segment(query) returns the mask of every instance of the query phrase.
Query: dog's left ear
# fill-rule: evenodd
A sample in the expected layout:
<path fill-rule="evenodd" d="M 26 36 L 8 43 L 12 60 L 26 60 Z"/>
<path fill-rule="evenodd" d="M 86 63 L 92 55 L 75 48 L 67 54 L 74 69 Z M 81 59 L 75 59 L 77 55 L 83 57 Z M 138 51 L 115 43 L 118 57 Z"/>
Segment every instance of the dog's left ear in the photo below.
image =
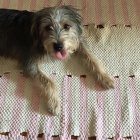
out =
<path fill-rule="evenodd" d="M 39 21 L 38 17 L 35 16 L 33 19 L 32 24 L 31 30 L 31 34 L 33 39 L 33 46 L 32 51 L 35 50 L 39 51 L 40 52 L 44 51 L 43 50 L 43 47 L 41 41 L 40 33 L 39 26 Z"/>
<path fill-rule="evenodd" d="M 32 38 L 38 39 L 39 37 L 39 24 L 38 20 L 36 16 L 34 16 L 32 22 L 31 31 L 31 35 L 34 37 Z"/>

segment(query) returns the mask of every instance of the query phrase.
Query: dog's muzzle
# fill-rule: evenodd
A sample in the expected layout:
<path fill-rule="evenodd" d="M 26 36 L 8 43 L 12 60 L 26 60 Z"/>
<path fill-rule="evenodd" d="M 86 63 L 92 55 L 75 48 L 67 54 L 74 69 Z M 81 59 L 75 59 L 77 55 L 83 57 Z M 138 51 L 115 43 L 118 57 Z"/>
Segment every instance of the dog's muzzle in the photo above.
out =
<path fill-rule="evenodd" d="M 62 43 L 54 43 L 53 45 L 54 53 L 54 57 L 60 60 L 63 60 L 67 58 L 67 52 L 64 48 Z"/>

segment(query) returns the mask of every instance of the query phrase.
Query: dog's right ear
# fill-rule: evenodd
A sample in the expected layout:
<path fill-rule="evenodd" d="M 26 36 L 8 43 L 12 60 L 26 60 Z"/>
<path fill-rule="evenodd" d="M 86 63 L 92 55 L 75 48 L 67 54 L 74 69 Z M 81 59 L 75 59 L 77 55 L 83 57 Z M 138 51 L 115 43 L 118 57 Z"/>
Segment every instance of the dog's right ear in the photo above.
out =
<path fill-rule="evenodd" d="M 33 40 L 33 44 L 32 51 L 36 51 L 34 50 L 41 52 L 43 52 L 43 46 L 41 40 L 40 31 L 39 27 L 40 29 L 40 25 L 39 21 L 41 20 L 37 19 L 40 17 L 35 16 L 32 21 L 31 31 L 31 35 Z"/>
<path fill-rule="evenodd" d="M 39 37 L 39 22 L 37 17 L 35 16 L 34 15 L 32 22 L 31 30 L 31 34 L 33 38 L 34 39 L 38 39 Z"/>
<path fill-rule="evenodd" d="M 50 9 L 52 8 L 45 8 L 43 9 L 38 11 L 34 13 L 34 15 L 32 21 L 31 33 L 32 37 L 36 40 L 41 40 L 42 38 L 42 32 L 44 28 L 44 22 L 46 25 L 47 19 L 51 18 L 50 17 L 49 14 L 48 15 Z"/>

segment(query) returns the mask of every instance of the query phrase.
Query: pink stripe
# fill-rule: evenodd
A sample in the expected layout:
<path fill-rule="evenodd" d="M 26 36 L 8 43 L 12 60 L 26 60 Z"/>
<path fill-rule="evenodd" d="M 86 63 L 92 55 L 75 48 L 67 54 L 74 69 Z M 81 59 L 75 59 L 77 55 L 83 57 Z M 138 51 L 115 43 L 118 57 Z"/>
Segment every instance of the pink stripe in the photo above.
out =
<path fill-rule="evenodd" d="M 4 140 L 3 135 L 0 135 L 0 140 Z"/>
<path fill-rule="evenodd" d="M 114 78 L 114 83 L 115 81 L 114 85 L 115 83 L 114 96 L 115 110 L 115 117 L 116 115 L 115 122 L 115 130 L 117 135 L 116 138 L 122 137 L 122 122 L 121 118 L 122 120 L 121 111 L 122 113 L 121 106 L 121 97 L 120 92 L 121 94 L 120 87 L 120 79 L 118 78 Z"/>
<path fill-rule="evenodd" d="M 9 139 L 10 140 L 20 140 L 20 133 L 9 133 L 8 137 Z"/>
<path fill-rule="evenodd" d="M 53 140 L 53 137 L 48 135 L 44 134 L 44 137 L 43 135 L 44 140 Z"/>
<path fill-rule="evenodd" d="M 101 12 L 101 0 L 95 0 L 95 23 L 96 25 L 100 25 L 101 23 L 101 15 L 102 17 Z"/>
<path fill-rule="evenodd" d="M 72 102 L 71 99 L 72 101 L 71 97 L 72 99 L 71 94 L 71 86 L 72 78 L 68 76 L 65 76 L 64 78 L 63 93 L 63 102 L 62 113 L 62 117 L 60 118 L 64 119 L 62 121 L 62 127 L 61 129 L 62 135 L 60 139 L 63 140 L 67 140 L 71 139 L 71 117 L 72 111 L 71 107 L 73 106 L 71 106 Z"/>
<path fill-rule="evenodd" d="M 2 8 L 9 8 L 10 0 L 3 0 Z"/>
<path fill-rule="evenodd" d="M 82 15 L 84 23 L 85 24 L 87 24 L 88 18 L 88 12 L 87 8 L 88 2 L 87 0 L 83 0 L 82 7 L 82 12 L 83 10 Z"/>
<path fill-rule="evenodd" d="M 138 105 L 139 106 L 137 94 L 136 89 L 136 84 L 135 77 L 129 77 L 129 86 L 130 90 L 129 88 L 130 92 L 131 102 L 132 114 L 133 116 L 132 115 L 133 126 L 132 127 L 133 131 L 132 129 L 133 135 L 134 136 L 136 137 L 140 135 L 140 126 L 139 128 L 140 124 L 140 120 L 139 109 Z"/>
<path fill-rule="evenodd" d="M 48 7 L 48 0 L 44 0 L 44 7 Z"/>
<path fill-rule="evenodd" d="M 112 0 L 109 0 L 109 13 L 111 25 L 115 25 L 116 23 L 115 13 L 114 2 L 116 1 Z"/>
<path fill-rule="evenodd" d="M 73 2 L 73 0 L 69 0 L 68 3 L 68 5 L 73 5 L 74 0 Z"/>
<path fill-rule="evenodd" d="M 124 24 L 126 25 L 130 25 L 129 15 L 128 15 L 127 2 L 126 0 L 121 0 L 123 13 L 124 17 Z"/>
<path fill-rule="evenodd" d="M 22 76 L 24 75 L 19 75 L 17 80 L 17 82 L 18 80 L 17 85 L 15 93 L 16 98 L 15 99 L 13 108 L 13 112 L 12 116 L 13 115 L 12 119 L 11 132 L 12 133 L 15 135 L 17 132 L 20 136 L 20 122 L 21 124 L 20 119 L 21 119 L 20 117 L 22 109 L 23 104 L 24 104 L 23 100 L 24 96 L 25 82 L 26 81 L 25 77 Z"/>
<path fill-rule="evenodd" d="M 10 78 L 10 74 L 8 73 L 9 74 L 4 74 L 0 79 L 0 112 L 1 116 L 0 114 L 0 119 L 2 122 L 3 115 L 2 115 L 4 111 L 4 100 L 6 96 L 7 90 L 9 84 Z"/>
<path fill-rule="evenodd" d="M 17 10 L 18 8 L 18 10 L 22 10 L 23 8 L 23 0 L 18 0 Z"/>
<path fill-rule="evenodd" d="M 138 24 L 140 27 L 140 0 L 134 0 L 134 3 L 136 14 L 138 20 Z"/>
<path fill-rule="evenodd" d="M 61 0 L 61 5 L 65 5 L 65 1 L 64 3 L 65 0 Z"/>
<path fill-rule="evenodd" d="M 0 140 L 9 140 L 8 137 L 9 136 L 1 135 L 0 136 Z"/>
<path fill-rule="evenodd" d="M 66 140 L 67 137 L 67 140 L 71 140 L 71 136 L 66 136 L 65 134 L 60 136 L 60 140 Z"/>
<path fill-rule="evenodd" d="M 47 124 L 46 122 L 45 135 L 44 136 L 45 140 L 52 140 L 52 136 L 53 128 L 54 120 L 53 116 L 48 116 L 47 118 L 46 116 L 46 120 Z"/>
<path fill-rule="evenodd" d="M 41 92 L 39 88 L 34 84 L 36 83 L 33 83 L 32 90 L 32 97 L 31 101 L 32 99 L 31 103 L 32 111 L 30 111 L 30 122 L 29 131 L 28 129 L 29 133 L 28 138 L 31 139 L 37 140 L 35 139 L 37 139 L 38 131 L 39 115 L 40 117 L 39 113 L 39 109 L 40 97 L 40 92 Z"/>
<path fill-rule="evenodd" d="M 140 140 L 140 138 L 135 136 L 133 136 L 132 135 L 131 140 Z M 129 138 L 129 140 L 130 140 L 130 139 Z"/>
<path fill-rule="evenodd" d="M 99 140 L 103 140 L 104 134 L 104 93 L 105 95 L 104 91 L 102 94 L 102 91 L 96 91 L 97 97 L 97 105 L 96 109 L 97 119 L 96 129 L 97 131 L 97 135 L 96 139 Z"/>
<path fill-rule="evenodd" d="M 88 118 L 88 116 L 87 112 L 88 114 L 87 110 L 88 112 L 87 107 L 87 101 L 88 91 L 86 87 L 85 88 L 86 82 L 85 77 L 81 77 L 80 80 L 80 86 L 81 84 L 80 91 L 80 107 L 81 105 L 80 111 L 81 109 L 80 116 L 80 137 L 79 135 L 78 140 L 84 140 L 88 139 L 88 126 L 87 122 Z"/>
<path fill-rule="evenodd" d="M 30 5 L 30 9 L 31 11 L 36 9 L 36 0 L 31 0 Z"/>

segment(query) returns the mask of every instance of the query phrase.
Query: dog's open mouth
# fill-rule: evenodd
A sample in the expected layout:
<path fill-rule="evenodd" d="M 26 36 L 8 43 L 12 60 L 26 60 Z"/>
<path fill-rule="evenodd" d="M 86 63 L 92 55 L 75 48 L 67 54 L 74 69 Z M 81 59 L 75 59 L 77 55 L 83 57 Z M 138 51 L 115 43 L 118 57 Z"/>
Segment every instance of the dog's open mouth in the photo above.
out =
<path fill-rule="evenodd" d="M 66 50 L 62 50 L 60 51 L 55 51 L 54 54 L 56 59 L 63 60 L 67 58 L 67 54 L 68 55 Z"/>

